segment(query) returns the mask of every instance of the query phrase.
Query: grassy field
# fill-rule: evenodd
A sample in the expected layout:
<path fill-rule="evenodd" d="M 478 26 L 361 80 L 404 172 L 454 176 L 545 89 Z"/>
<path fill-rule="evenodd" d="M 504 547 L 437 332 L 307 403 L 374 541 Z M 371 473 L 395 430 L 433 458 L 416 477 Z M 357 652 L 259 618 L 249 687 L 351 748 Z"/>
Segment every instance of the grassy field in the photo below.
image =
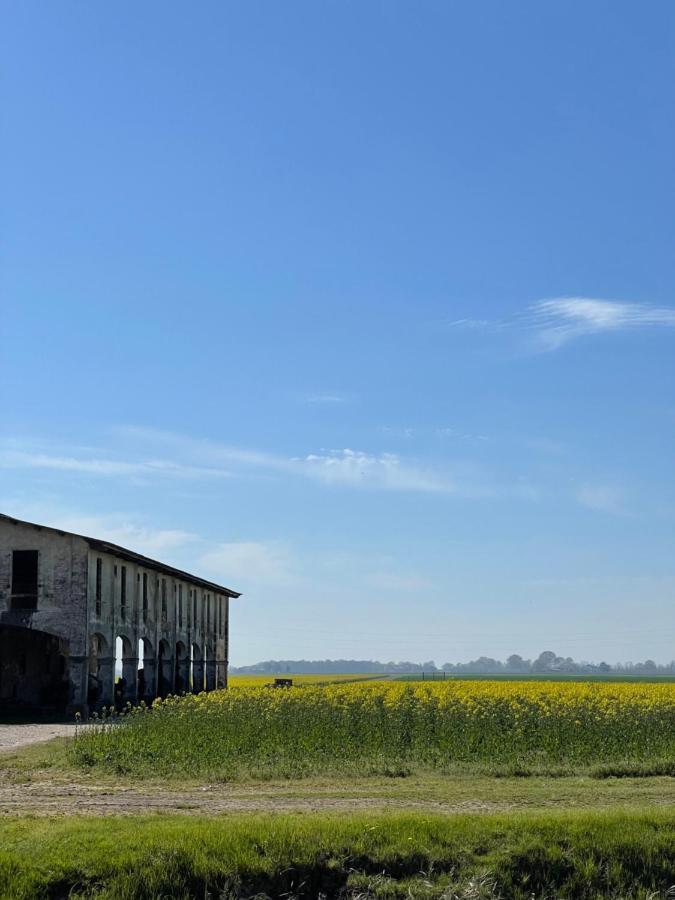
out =
<path fill-rule="evenodd" d="M 660 900 L 675 894 L 675 684 L 482 680 L 439 683 L 358 680 L 349 676 L 329 685 L 310 680 L 289 690 L 269 690 L 256 681 L 223 692 L 169 699 L 153 709 L 81 729 L 75 741 L 64 739 L 0 755 L 0 898 L 194 898 L 219 900 L 319 898 L 346 900 Z"/>
<path fill-rule="evenodd" d="M 543 773 L 562 775 L 592 770 L 600 774 L 673 774 L 675 770 L 675 684 L 592 684 L 549 682 L 507 682 L 387 683 L 373 681 L 320 687 L 307 685 L 287 690 L 246 687 L 159 702 L 151 711 L 137 710 L 121 722 L 101 723 L 81 729 L 73 747 L 78 764 L 121 773 L 136 771 L 181 778 L 187 773 L 229 779 L 248 777 L 297 777 L 327 773 L 404 775 L 420 769 L 485 772 L 497 775 Z"/>
<path fill-rule="evenodd" d="M 653 899 L 664 896 L 675 881 L 675 812 L 645 815 L 625 813 L 439 817 L 413 814 L 315 816 L 238 816 L 208 821 L 179 817 L 80 819 L 21 819 L 0 823 L 0 896 L 20 900 L 40 898 L 108 898 L 118 900 L 155 900 L 159 898 L 315 898 L 319 897 L 366 898 L 485 898 L 595 900 L 599 897 Z"/>

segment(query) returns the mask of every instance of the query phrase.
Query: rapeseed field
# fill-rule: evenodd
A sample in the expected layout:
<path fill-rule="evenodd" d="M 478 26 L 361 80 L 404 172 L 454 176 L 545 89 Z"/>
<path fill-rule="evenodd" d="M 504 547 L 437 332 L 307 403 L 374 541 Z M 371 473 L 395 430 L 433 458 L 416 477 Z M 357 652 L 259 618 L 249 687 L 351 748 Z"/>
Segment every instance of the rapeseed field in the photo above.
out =
<path fill-rule="evenodd" d="M 417 768 L 446 769 L 469 768 L 514 774 L 557 770 L 576 771 L 596 764 L 665 764 L 675 759 L 675 685 L 634 683 L 482 682 L 411 683 L 372 681 L 321 686 L 309 684 L 284 690 L 253 686 L 233 687 L 229 690 L 170 698 L 155 703 L 151 710 L 133 709 L 125 716 L 81 727 L 75 742 L 75 757 L 82 765 L 98 765 L 120 772 L 209 775 L 230 778 L 265 775 L 287 777 L 339 772 L 405 774 Z"/>

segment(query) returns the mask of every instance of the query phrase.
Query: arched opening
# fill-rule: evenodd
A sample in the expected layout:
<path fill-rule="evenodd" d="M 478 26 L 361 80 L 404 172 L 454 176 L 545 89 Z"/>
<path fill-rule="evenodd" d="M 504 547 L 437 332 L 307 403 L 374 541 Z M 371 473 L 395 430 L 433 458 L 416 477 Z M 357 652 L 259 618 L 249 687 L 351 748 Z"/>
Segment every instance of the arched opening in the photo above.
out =
<path fill-rule="evenodd" d="M 152 645 L 150 641 L 146 638 L 139 638 L 137 647 L 138 659 L 137 690 L 137 698 L 139 702 L 142 701 L 149 705 L 156 695 L 156 662 Z"/>
<path fill-rule="evenodd" d="M 38 708 L 62 711 L 67 706 L 69 687 L 67 673 L 68 643 L 55 635 L 28 628 L 0 626 L 0 709 L 17 712 Z"/>
<path fill-rule="evenodd" d="M 205 648 L 205 661 L 204 665 L 205 671 L 205 691 L 211 691 L 216 688 L 216 672 L 215 649 L 210 642 Z"/>
<path fill-rule="evenodd" d="M 113 700 L 114 662 L 111 650 L 104 636 L 99 633 L 95 633 L 90 636 L 89 647 L 89 663 L 87 701 L 90 711 L 104 706 L 112 705 Z"/>
<path fill-rule="evenodd" d="M 176 643 L 175 660 L 175 693 L 180 694 L 187 692 L 189 688 L 189 677 L 190 661 L 186 645 L 180 641 Z"/>
<path fill-rule="evenodd" d="M 197 643 L 192 643 L 190 655 L 190 690 L 194 693 L 200 693 L 204 688 L 204 669 L 202 656 L 200 648 Z"/>
<path fill-rule="evenodd" d="M 173 667 L 173 659 L 171 651 L 171 647 L 166 640 L 161 640 L 159 645 L 158 664 L 158 693 L 160 697 L 167 697 L 174 687 Z"/>
<path fill-rule="evenodd" d="M 138 661 L 131 640 L 125 635 L 117 635 L 115 643 L 115 682 L 114 699 L 116 708 L 120 709 L 128 702 L 135 702 L 136 698 L 137 672 Z"/>

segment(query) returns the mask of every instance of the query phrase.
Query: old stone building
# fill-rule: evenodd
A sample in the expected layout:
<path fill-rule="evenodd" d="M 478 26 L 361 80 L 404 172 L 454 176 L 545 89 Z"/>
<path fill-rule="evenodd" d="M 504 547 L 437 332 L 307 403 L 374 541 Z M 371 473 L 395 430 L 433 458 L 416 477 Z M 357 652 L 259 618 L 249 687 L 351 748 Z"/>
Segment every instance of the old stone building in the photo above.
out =
<path fill-rule="evenodd" d="M 128 701 L 134 702 L 187 691 L 199 692 L 227 686 L 229 615 L 229 600 L 241 594 L 110 543 L 0 515 L 0 710 L 19 710 L 32 707 L 86 713 L 95 708 Z"/>

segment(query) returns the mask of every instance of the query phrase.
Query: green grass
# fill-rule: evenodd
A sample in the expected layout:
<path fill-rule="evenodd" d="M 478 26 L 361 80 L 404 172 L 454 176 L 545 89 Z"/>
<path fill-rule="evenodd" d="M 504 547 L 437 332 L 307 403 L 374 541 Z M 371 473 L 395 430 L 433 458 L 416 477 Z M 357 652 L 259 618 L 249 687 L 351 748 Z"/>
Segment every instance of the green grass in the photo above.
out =
<path fill-rule="evenodd" d="M 118 900 L 149 900 L 153 898 L 315 897 L 388 898 L 498 898 L 518 900 L 548 897 L 584 900 L 662 897 L 675 882 L 675 812 L 642 814 L 623 813 L 440 817 L 410 814 L 315 816 L 239 816 L 205 820 L 185 817 L 26 819 L 6 820 L 0 824 L 0 897 L 16 900 L 38 900 L 42 898 L 114 898 Z"/>

